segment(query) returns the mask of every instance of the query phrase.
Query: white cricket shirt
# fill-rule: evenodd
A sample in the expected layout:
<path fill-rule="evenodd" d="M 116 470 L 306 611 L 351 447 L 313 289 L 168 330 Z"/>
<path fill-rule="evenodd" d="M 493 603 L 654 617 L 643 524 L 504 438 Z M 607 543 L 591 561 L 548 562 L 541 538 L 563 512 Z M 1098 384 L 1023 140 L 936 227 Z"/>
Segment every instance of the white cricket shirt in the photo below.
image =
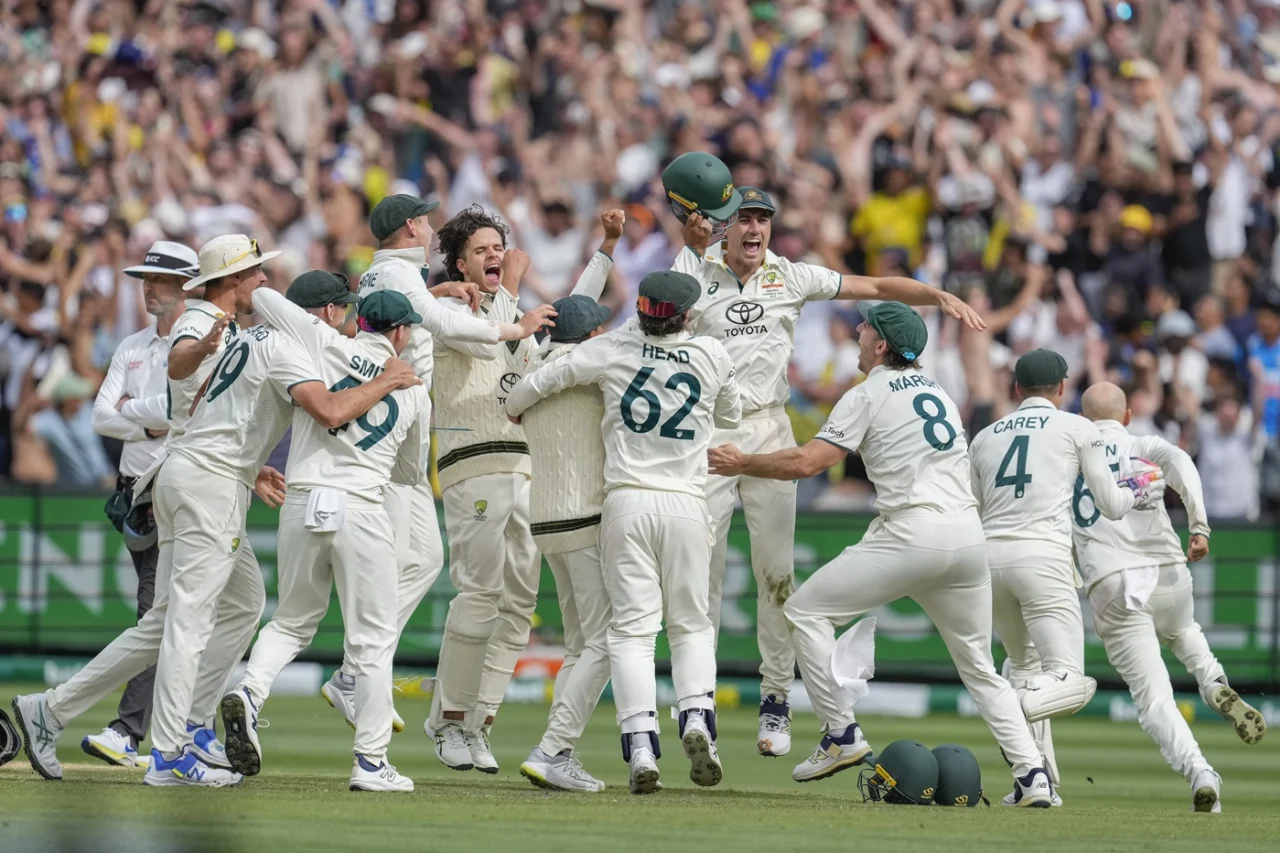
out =
<path fill-rule="evenodd" d="M 92 413 L 94 430 L 97 434 L 118 439 L 124 443 L 120 463 L 120 474 L 134 478 L 143 474 L 164 451 L 165 437 L 147 438 L 146 430 L 162 432 L 168 429 L 168 392 L 167 365 L 169 346 L 167 336 L 159 336 L 154 324 L 125 338 L 113 354 L 109 368 L 94 402 Z M 124 396 L 131 398 L 117 411 L 117 403 Z"/>
<path fill-rule="evenodd" d="M 686 332 L 661 338 L 645 336 L 634 319 L 623 327 L 580 344 L 567 356 L 550 362 L 521 380 L 507 397 L 506 411 L 517 417 L 540 399 L 579 385 L 598 385 L 605 405 L 601 428 L 605 451 L 605 493 L 623 486 L 705 496 L 706 456 L 714 428 L 735 429 L 741 422 L 741 403 L 732 360 L 722 344 L 709 336 L 693 336 Z"/>
<path fill-rule="evenodd" d="M 862 457 L 869 477 L 876 490 L 875 510 L 886 517 L 905 510 L 920 509 L 954 516 L 973 509 L 976 503 L 971 490 L 967 447 L 958 407 L 937 383 L 915 370 L 891 370 L 881 364 L 870 371 L 865 381 L 844 394 L 816 437 Z"/>
<path fill-rule="evenodd" d="M 182 380 L 169 380 L 167 386 L 169 397 L 167 409 L 169 425 L 169 443 L 184 432 L 190 417 L 191 406 L 205 381 L 209 377 L 225 348 L 238 332 L 238 326 L 233 319 L 227 326 L 214 354 L 205 358 L 193 374 Z M 199 341 L 205 336 L 224 312 L 215 305 L 203 300 L 185 300 L 186 309 L 169 334 L 169 350 L 185 339 Z"/>
<path fill-rule="evenodd" d="M 1047 398 L 1028 397 L 1016 411 L 990 425 L 976 436 L 970 450 L 974 492 L 979 502 L 984 531 L 987 539 L 1038 540 L 1069 551 L 1072 545 L 1071 524 L 1071 501 L 1078 477 L 1091 489 L 1101 513 L 1117 519 L 1133 508 L 1134 494 L 1129 488 L 1117 485 L 1117 476 L 1109 467 L 1099 430 L 1089 419 L 1057 409 Z"/>
<path fill-rule="evenodd" d="M 1099 511 L 1094 494 L 1082 479 L 1078 479 L 1071 505 L 1073 537 L 1080 571 L 1087 588 L 1110 574 L 1128 569 L 1185 563 L 1186 558 L 1179 538 L 1163 505 L 1135 509 L 1118 520 L 1111 520 Z M 1179 494 L 1187 511 L 1190 531 L 1208 537 L 1210 532 L 1199 473 L 1189 455 L 1159 436 L 1133 436 L 1115 420 L 1100 420 L 1095 424 L 1105 444 L 1105 459 L 1118 476 L 1129 476 L 1132 470 L 1131 458 L 1143 458 L 1159 466 L 1167 485 Z"/>
<path fill-rule="evenodd" d="M 671 269 L 693 275 L 702 285 L 702 296 L 690 313 L 689 331 L 697 335 L 707 335 L 723 343 L 737 369 L 744 413 L 749 414 L 767 408 L 785 405 L 791 395 L 786 373 L 795 343 L 795 328 L 802 306 L 809 301 L 834 299 L 840 291 L 842 275 L 832 270 L 804 263 L 796 263 L 766 251 L 764 264 L 742 283 L 717 255 L 716 246 L 704 258 L 685 246 L 677 256 Z"/>

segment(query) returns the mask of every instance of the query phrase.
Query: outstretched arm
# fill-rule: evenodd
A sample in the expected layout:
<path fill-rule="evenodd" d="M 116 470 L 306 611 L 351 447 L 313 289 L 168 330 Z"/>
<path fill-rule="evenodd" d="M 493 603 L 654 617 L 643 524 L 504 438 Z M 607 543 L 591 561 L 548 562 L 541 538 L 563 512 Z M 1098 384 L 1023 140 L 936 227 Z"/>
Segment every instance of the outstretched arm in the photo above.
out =
<path fill-rule="evenodd" d="M 895 300 L 910 305 L 936 305 L 949 315 L 962 321 L 970 328 L 981 331 L 987 325 L 976 312 L 960 299 L 942 290 L 908 278 L 898 277 L 879 277 L 846 275 L 841 278 L 840 290 L 835 298 L 845 300 Z"/>
<path fill-rule="evenodd" d="M 607 350 L 610 345 L 607 340 L 593 339 L 580 345 L 570 354 L 547 364 L 527 375 L 515 386 L 507 397 L 506 406 L 507 413 L 512 422 L 519 423 L 524 412 L 540 400 L 571 387 L 599 381 L 605 372 Z"/>
<path fill-rule="evenodd" d="M 711 474 L 725 476 L 740 475 L 779 480 L 793 480 L 811 477 L 834 466 L 848 455 L 848 450 L 820 438 L 815 438 L 801 447 L 788 449 L 765 454 L 745 454 L 733 445 L 725 445 L 708 450 L 709 470 Z"/>

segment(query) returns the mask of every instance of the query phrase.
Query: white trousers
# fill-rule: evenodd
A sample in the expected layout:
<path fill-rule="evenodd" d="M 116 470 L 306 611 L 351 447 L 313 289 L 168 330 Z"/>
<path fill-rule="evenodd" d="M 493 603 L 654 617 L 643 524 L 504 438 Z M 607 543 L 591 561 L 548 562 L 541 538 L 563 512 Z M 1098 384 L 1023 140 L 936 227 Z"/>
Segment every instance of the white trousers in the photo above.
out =
<path fill-rule="evenodd" d="M 944 641 L 961 678 L 993 734 L 1020 777 L 1041 764 L 1014 690 L 995 670 L 991 652 L 991 590 L 985 544 L 977 512 L 949 516 L 917 511 L 896 514 L 890 522 L 877 517 L 858 544 L 851 546 L 805 581 L 788 601 L 784 612 L 793 626 L 797 658 L 808 695 L 825 730 L 837 731 L 855 722 L 853 707 L 836 687 L 830 664 L 836 628 L 879 606 L 909 595 L 931 618 Z"/>
<path fill-rule="evenodd" d="M 440 711 L 492 715 L 500 705 L 519 656 L 527 644 L 536 600 L 540 562 L 529 528 L 529 479 L 521 474 L 494 474 L 472 477 L 444 490 L 445 519 L 449 538 L 450 577 L 458 593 L 449 604 L 438 670 L 438 701 L 433 701 L 432 719 L 438 723 Z"/>
<path fill-rule="evenodd" d="M 279 515 L 279 604 L 254 645 L 243 684 L 260 710 L 276 677 L 309 645 L 328 609 L 335 580 L 343 618 L 345 659 L 355 680 L 355 706 L 356 728 L 353 751 L 378 765 L 385 757 L 392 727 L 392 665 L 398 634 L 396 629 L 398 568 L 395 557 L 395 535 L 383 506 L 348 497 L 344 526 L 336 532 L 313 532 L 305 527 L 308 492 L 290 493 Z"/>
<path fill-rule="evenodd" d="M 713 709 L 716 671 L 714 631 L 707 611 L 711 538 L 705 499 L 690 495 L 624 487 L 609 492 L 604 501 L 601 524 L 601 543 L 605 583 L 613 611 L 608 630 L 608 644 L 617 717 L 624 733 L 657 731 L 657 702 L 654 663 L 656 637 L 664 623 L 671 654 L 672 676 L 680 711 L 696 708 Z"/>
<path fill-rule="evenodd" d="M 603 575 L 600 547 L 594 545 L 580 550 L 546 555 L 555 582 L 562 618 L 566 655 L 556 678 L 547 728 L 539 747 L 548 755 L 555 755 L 565 750 L 574 748 L 599 700 L 610 674 L 608 631 L 611 609 Z"/>
<path fill-rule="evenodd" d="M 761 662 L 761 695 L 786 699 L 795 674 L 795 656 L 790 630 L 782 609 L 795 587 L 794 550 L 797 486 L 795 482 L 739 476 L 707 476 L 706 493 L 714 534 L 710 579 L 709 612 L 717 636 L 720 628 L 721 606 L 726 567 L 727 540 L 736 498 L 741 498 L 750 540 L 750 561 L 757 589 L 757 639 Z M 789 419 L 781 408 L 747 416 L 737 430 L 715 430 L 711 446 L 732 443 L 747 453 L 767 453 L 796 446 Z"/>
<path fill-rule="evenodd" d="M 157 663 L 169 608 L 174 544 L 171 512 L 162 511 L 166 499 L 159 490 L 152 489 L 158 533 L 158 550 L 155 595 L 152 609 L 139 620 L 137 625 L 124 631 L 69 680 L 46 693 L 53 716 L 65 725 L 140 673 Z M 266 600 L 254 550 L 245 538 L 236 553 L 238 585 L 218 597 L 215 614 L 216 624 L 203 655 L 199 659 L 189 718 L 205 727 L 211 727 L 232 669 L 243 655 L 259 621 Z M 192 466 L 177 456 L 177 465 L 188 473 Z M 168 458 L 163 468 L 175 463 L 175 457 Z"/>
<path fill-rule="evenodd" d="M 152 726 L 152 747 L 169 757 L 179 752 L 188 741 L 186 720 L 202 715 L 205 709 L 194 707 L 194 691 L 201 660 L 207 648 L 218 648 L 233 664 L 242 657 L 258 625 L 265 602 L 263 582 L 255 559 L 242 557 L 241 548 L 250 552 L 244 523 L 251 493 L 243 483 L 207 472 L 177 454 L 167 460 L 157 476 L 153 492 L 159 498 L 155 508 L 162 554 L 167 545 L 173 557 L 167 610 L 157 664 Z M 230 604 L 240 618 L 232 625 L 224 625 L 217 615 Z M 231 636 L 212 644 L 212 636 L 230 630 Z"/>
<path fill-rule="evenodd" d="M 1202 686 L 1225 676 L 1222 667 L 1210 649 L 1193 615 L 1192 578 L 1184 563 L 1159 567 L 1159 583 L 1145 606 L 1135 610 L 1126 602 L 1125 587 L 1127 571 L 1106 576 L 1091 589 L 1089 597 L 1096 631 L 1103 642 L 1110 663 L 1125 680 L 1135 704 L 1142 729 L 1155 741 L 1168 765 L 1190 782 L 1198 771 L 1211 769 L 1177 707 L 1167 669 L 1161 656 L 1161 644 L 1168 646 Z"/>

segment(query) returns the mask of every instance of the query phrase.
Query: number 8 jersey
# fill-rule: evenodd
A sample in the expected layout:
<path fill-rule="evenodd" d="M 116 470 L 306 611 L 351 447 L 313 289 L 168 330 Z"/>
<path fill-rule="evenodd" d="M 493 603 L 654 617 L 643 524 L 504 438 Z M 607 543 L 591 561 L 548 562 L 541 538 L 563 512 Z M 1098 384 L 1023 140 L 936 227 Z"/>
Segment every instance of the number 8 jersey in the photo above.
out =
<path fill-rule="evenodd" d="M 1132 508 L 1135 497 L 1130 489 L 1117 485 L 1116 475 L 1108 465 L 1103 439 L 1095 425 L 1084 417 L 1057 409 L 1048 399 L 1028 396 L 1017 410 L 992 424 L 976 436 L 971 449 L 973 485 L 987 539 L 1041 540 L 1070 551 L 1072 544 L 1072 503 L 1078 475 L 1083 477 L 1098 508 L 1109 518 L 1119 518 Z"/>
<path fill-rule="evenodd" d="M 881 516 L 916 508 L 949 515 L 962 514 L 976 505 L 970 486 L 969 458 L 958 408 L 941 387 L 916 370 L 892 370 L 882 365 L 873 368 L 864 381 L 843 395 L 816 437 L 861 456 L 877 495 L 874 507 Z"/>
<path fill-rule="evenodd" d="M 707 453 L 714 428 L 731 429 L 740 425 L 741 403 L 734 366 L 722 343 L 712 338 L 684 333 L 655 338 L 642 333 L 635 318 L 621 328 L 580 344 L 571 354 L 546 365 L 525 377 L 507 397 L 507 412 L 518 416 L 540 399 L 578 385 L 597 384 L 603 393 L 604 415 L 601 422 L 605 456 L 605 490 L 632 487 L 704 496 L 707 471 Z"/>

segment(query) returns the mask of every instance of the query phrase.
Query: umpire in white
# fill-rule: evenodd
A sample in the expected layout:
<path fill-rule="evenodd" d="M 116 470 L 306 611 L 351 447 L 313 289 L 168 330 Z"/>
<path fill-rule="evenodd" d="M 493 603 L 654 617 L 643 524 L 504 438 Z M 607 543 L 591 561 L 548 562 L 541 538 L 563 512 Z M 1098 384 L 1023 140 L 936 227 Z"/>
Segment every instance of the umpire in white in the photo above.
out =
<path fill-rule="evenodd" d="M 157 322 L 123 340 L 114 355 L 93 407 L 93 427 L 99 435 L 123 441 L 117 486 L 104 508 L 107 516 L 124 537 L 137 573 L 137 615 L 139 619 L 152 608 L 159 551 L 149 489 L 135 496 L 134 484 L 162 452 L 167 429 L 167 362 L 170 330 L 184 310 L 183 285 L 198 273 L 197 252 L 179 243 L 160 241 L 152 244 L 142 264 L 126 268 L 124 274 L 141 279 L 146 310 Z M 86 736 L 81 742 L 84 752 L 109 763 L 128 767 L 137 766 L 137 747 L 149 728 L 155 669 L 154 665 L 129 681 L 118 705 L 117 718 L 99 734 Z"/>

